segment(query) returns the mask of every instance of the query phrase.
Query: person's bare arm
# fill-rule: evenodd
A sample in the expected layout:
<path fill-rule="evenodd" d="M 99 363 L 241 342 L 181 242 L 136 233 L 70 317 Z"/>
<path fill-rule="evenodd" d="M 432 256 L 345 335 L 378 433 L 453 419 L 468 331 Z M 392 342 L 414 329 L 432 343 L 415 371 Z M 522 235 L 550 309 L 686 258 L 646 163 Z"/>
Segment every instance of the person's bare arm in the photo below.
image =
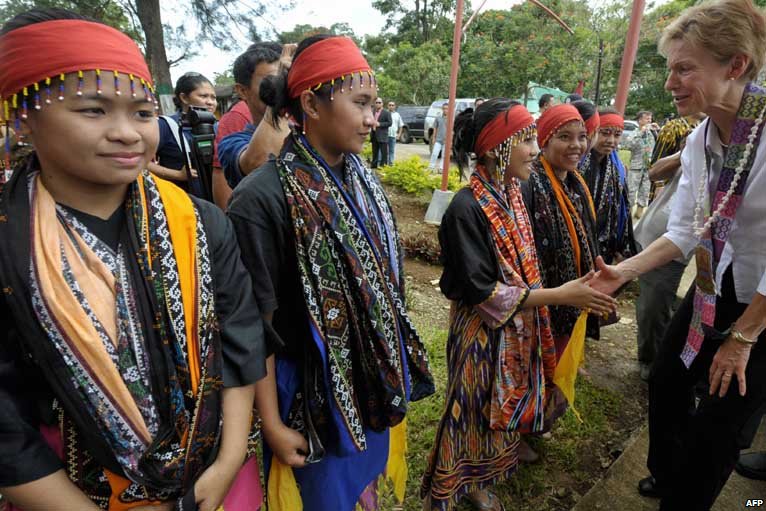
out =
<path fill-rule="evenodd" d="M 276 386 L 275 367 L 275 356 L 271 355 L 266 361 L 267 375 L 255 384 L 255 405 L 261 418 L 264 437 L 269 446 L 282 463 L 294 467 L 300 467 L 305 465 L 305 458 L 308 451 L 308 444 L 305 438 L 298 432 L 289 428 L 282 422 L 279 412 Z M 271 324 L 273 313 L 263 314 L 264 321 Z"/>
<path fill-rule="evenodd" d="M 606 265 L 600 255 L 596 261 L 597 273 L 595 278 L 590 283 L 591 287 L 607 294 L 612 294 L 624 284 L 637 278 L 641 275 L 673 260 L 684 256 L 680 248 L 671 241 L 665 237 L 660 237 L 652 243 L 644 250 L 638 254 L 615 265 Z"/>
<path fill-rule="evenodd" d="M 745 373 L 753 345 L 738 341 L 732 334 L 719 347 L 711 364 L 709 372 L 710 394 L 714 395 L 717 391 L 720 397 L 725 396 L 733 379 L 737 378 L 739 395 L 745 396 L 747 387 Z M 757 291 L 751 302 L 732 327 L 732 333 L 737 332 L 747 339 L 755 342 L 766 328 L 766 296 Z"/>
<path fill-rule="evenodd" d="M 147 166 L 148 170 L 160 178 L 173 181 L 187 181 L 187 173 L 184 167 L 179 170 L 175 169 L 171 169 L 154 162 L 150 162 Z M 196 170 L 192 169 L 192 176 L 196 178 Z"/>
<path fill-rule="evenodd" d="M 196 501 L 201 511 L 213 511 L 219 508 L 244 461 L 247 450 L 248 437 L 251 425 L 255 388 L 255 384 L 245 386 L 225 388 L 222 393 L 223 425 L 221 443 L 217 456 L 212 465 L 205 470 L 196 482 L 194 488 Z"/>
<path fill-rule="evenodd" d="M 249 142 L 245 149 L 240 153 L 238 163 L 241 174 L 245 176 L 266 162 L 270 154 L 278 154 L 289 131 L 288 123 L 285 119 L 280 120 L 278 129 L 273 126 L 271 120 L 271 111 L 268 109 L 262 121 L 258 125 Z"/>
<path fill-rule="evenodd" d="M 101 509 L 94 503 L 78 488 L 73 484 L 63 469 L 40 479 L 27 483 L 15 486 L 0 488 L 0 494 L 18 508 L 28 511 L 69 511 L 75 509 L 85 511 L 97 511 Z"/>
<path fill-rule="evenodd" d="M 659 159 L 655 164 L 650 167 L 648 174 L 651 181 L 662 181 L 671 179 L 680 168 L 681 165 L 680 152 L 675 153 L 675 154 Z"/>

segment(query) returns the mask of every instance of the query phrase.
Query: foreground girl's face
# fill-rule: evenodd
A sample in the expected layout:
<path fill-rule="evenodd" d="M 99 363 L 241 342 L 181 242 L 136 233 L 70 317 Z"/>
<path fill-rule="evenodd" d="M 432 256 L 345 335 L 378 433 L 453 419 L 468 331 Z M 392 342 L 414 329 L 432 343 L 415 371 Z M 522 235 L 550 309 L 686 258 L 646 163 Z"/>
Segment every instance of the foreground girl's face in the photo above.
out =
<path fill-rule="evenodd" d="M 532 165 L 536 159 L 539 152 L 535 135 L 530 135 L 528 138 L 522 141 L 512 149 L 510 161 L 506 170 L 506 174 L 524 181 L 528 180 L 532 170 Z"/>
<path fill-rule="evenodd" d="M 317 129 L 325 147 L 339 154 L 344 153 L 353 153 L 357 154 L 361 152 L 365 141 L 369 139 L 375 120 L 372 111 L 372 107 L 377 93 L 370 86 L 359 87 L 358 82 L 354 82 L 353 89 L 349 90 L 349 79 L 344 82 L 344 92 L 340 93 L 336 90 L 333 101 L 326 100 L 318 102 L 319 118 Z"/>
<path fill-rule="evenodd" d="M 581 121 L 575 121 L 562 125 L 555 134 L 551 136 L 543 151 L 545 157 L 554 169 L 572 171 L 576 170 L 578 164 L 588 148 L 588 143 L 586 129 Z"/>
<path fill-rule="evenodd" d="M 76 94 L 78 81 L 76 75 L 69 75 L 65 82 L 64 100 L 60 101 L 53 97 L 51 105 L 45 105 L 38 111 L 30 110 L 29 117 L 24 124 L 30 140 L 34 146 L 44 172 L 66 175 L 72 182 L 81 181 L 85 184 L 112 185 L 131 183 L 155 155 L 159 137 L 158 124 L 154 114 L 154 104 L 147 100 L 139 81 L 135 82 L 136 98 L 131 96 L 129 77 L 120 74 L 120 95 L 116 95 L 113 75 L 102 73 L 102 93 L 98 95 L 95 72 L 85 72 L 81 97 Z"/>

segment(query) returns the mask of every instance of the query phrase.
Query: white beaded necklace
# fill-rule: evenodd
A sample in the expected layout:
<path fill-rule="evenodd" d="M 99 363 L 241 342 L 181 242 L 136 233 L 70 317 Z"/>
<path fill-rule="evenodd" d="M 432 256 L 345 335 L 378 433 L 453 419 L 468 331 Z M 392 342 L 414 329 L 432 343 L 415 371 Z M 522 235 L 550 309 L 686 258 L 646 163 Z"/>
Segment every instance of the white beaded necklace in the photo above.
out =
<path fill-rule="evenodd" d="M 695 235 L 699 238 L 708 230 L 726 208 L 730 199 L 737 187 L 746 164 L 753 149 L 755 138 L 766 114 L 766 103 L 751 129 L 745 149 L 735 169 L 735 173 L 729 188 L 725 196 L 716 209 L 710 216 L 704 224 L 702 224 L 703 212 L 703 204 L 707 190 L 708 184 L 708 168 L 702 174 L 698 188 L 698 193 L 695 206 L 693 227 Z"/>

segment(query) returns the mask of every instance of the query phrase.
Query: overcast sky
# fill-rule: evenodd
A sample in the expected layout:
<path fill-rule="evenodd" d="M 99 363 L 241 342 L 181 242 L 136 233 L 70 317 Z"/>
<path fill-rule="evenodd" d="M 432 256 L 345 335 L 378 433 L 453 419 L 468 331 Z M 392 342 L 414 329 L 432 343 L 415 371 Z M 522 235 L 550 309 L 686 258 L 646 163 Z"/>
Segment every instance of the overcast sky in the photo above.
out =
<path fill-rule="evenodd" d="M 297 0 L 295 8 L 269 20 L 271 24 L 278 31 L 287 31 L 299 24 L 308 24 L 328 27 L 337 22 L 347 22 L 358 36 L 378 34 L 385 22 L 381 14 L 373 8 L 371 0 Z M 239 49 L 230 53 L 223 52 L 209 44 L 205 44 L 197 57 L 184 61 L 170 70 L 174 81 L 185 72 L 192 71 L 200 72 L 211 80 L 216 72 L 220 73 L 230 68 L 236 56 L 248 46 L 250 42 L 234 29 L 231 34 L 239 44 Z M 523 0 L 487 0 L 484 9 L 507 9 Z M 172 18 L 172 12 L 163 11 L 163 16 L 169 24 L 175 24 L 179 21 Z M 259 25 L 265 29 L 270 23 L 264 20 Z M 482 0 L 474 0 L 474 5 L 479 6 Z"/>

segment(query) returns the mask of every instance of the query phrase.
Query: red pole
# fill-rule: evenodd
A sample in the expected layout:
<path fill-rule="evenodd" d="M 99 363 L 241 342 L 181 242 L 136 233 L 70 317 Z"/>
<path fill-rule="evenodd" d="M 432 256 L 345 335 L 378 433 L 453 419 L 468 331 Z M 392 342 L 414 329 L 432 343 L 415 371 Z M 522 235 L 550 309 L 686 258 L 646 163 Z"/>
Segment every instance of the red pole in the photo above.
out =
<path fill-rule="evenodd" d="M 641 22 L 645 6 L 645 0 L 633 0 L 632 12 L 625 45 L 615 100 L 615 109 L 624 114 L 633 69 L 638 46 Z"/>
<path fill-rule="evenodd" d="M 454 123 L 455 105 L 457 81 L 459 66 L 459 61 L 462 31 L 462 23 L 464 4 L 464 0 L 457 0 L 455 25 L 453 39 L 448 107 L 447 129 L 445 143 L 443 150 L 443 170 L 441 188 L 442 191 L 447 191 L 449 171 L 450 165 Z"/>

